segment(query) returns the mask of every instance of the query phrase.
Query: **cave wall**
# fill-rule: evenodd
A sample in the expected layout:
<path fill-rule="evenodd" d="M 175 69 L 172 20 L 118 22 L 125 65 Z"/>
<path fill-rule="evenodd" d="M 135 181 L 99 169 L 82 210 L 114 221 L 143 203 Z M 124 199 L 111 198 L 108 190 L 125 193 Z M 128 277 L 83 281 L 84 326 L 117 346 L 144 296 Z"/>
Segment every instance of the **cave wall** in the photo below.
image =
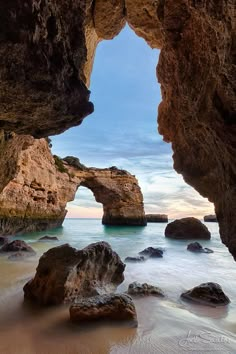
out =
<path fill-rule="evenodd" d="M 66 206 L 68 202 L 74 200 L 76 192 L 80 185 L 87 187 L 92 191 L 97 202 L 102 203 L 104 211 L 103 221 L 104 225 L 145 225 L 146 221 L 143 203 L 143 197 L 136 178 L 126 171 L 120 170 L 114 167 L 105 169 L 88 168 L 80 164 L 75 167 L 57 157 L 52 156 L 48 143 L 45 139 L 35 139 L 30 136 L 13 134 L 9 135 L 2 133 L 0 148 L 0 165 L 6 169 L 10 166 L 10 170 L 5 170 L 5 174 L 1 172 L 0 177 L 7 175 L 5 179 L 1 179 L 0 206 L 0 235 L 11 235 L 28 232 L 45 230 L 61 226 L 66 215 Z"/>
<path fill-rule="evenodd" d="M 192 186 L 202 195 L 214 203 L 219 224 L 222 241 L 236 258 L 236 150 L 235 47 L 236 39 L 235 0 L 220 1 L 208 0 L 97 0 L 69 1 L 49 0 L 19 1 L 13 0 L 8 2 L 0 1 L 0 31 L 1 35 L 0 50 L 0 127 L 20 133 L 25 133 L 40 137 L 59 133 L 72 126 L 80 124 L 83 118 L 93 111 L 93 107 L 89 100 L 88 85 L 96 47 L 100 40 L 111 39 L 117 35 L 127 21 L 136 34 L 144 38 L 151 47 L 161 49 L 157 72 L 158 80 L 161 86 L 162 100 L 158 110 L 158 121 L 159 131 L 167 142 L 172 143 L 174 166 L 177 172 L 182 174 L 186 182 Z"/>

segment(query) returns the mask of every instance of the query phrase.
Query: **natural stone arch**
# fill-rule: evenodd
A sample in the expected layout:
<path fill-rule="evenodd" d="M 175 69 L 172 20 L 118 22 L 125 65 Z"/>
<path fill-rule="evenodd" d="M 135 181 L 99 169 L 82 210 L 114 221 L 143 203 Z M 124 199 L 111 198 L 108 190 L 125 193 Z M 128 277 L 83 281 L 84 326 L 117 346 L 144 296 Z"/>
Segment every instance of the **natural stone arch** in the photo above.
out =
<path fill-rule="evenodd" d="M 2 167 L 1 172 L 7 171 L 7 179 L 1 178 L 6 175 L 0 173 L 1 188 L 0 193 L 0 235 L 9 235 L 28 232 L 45 230 L 61 226 L 66 215 L 66 206 L 69 201 L 73 201 L 78 187 L 83 186 L 91 190 L 95 197 L 96 201 L 103 204 L 104 215 L 102 222 L 106 225 L 146 225 L 142 193 L 136 178 L 128 172 L 114 167 L 102 169 L 94 168 L 88 168 L 81 164 L 77 158 L 69 157 L 64 160 L 52 155 L 46 139 L 35 139 L 30 136 L 1 134 L 0 139 L 0 163 Z"/>
<path fill-rule="evenodd" d="M 236 142 L 235 57 L 235 1 L 156 0 L 95 0 L 73 1 L 69 7 L 67 0 L 23 1 L 1 2 L 0 32 L 2 37 L 0 51 L 0 75 L 1 79 L 0 96 L 0 127 L 20 133 L 29 133 L 37 137 L 61 132 L 71 126 L 80 124 L 83 118 L 93 110 L 86 85 L 89 81 L 96 45 L 102 39 L 110 39 L 117 35 L 127 21 L 137 34 L 143 37 L 152 47 L 161 48 L 161 52 L 157 72 L 162 92 L 162 101 L 158 112 L 159 131 L 167 142 L 171 142 L 173 149 L 174 169 L 183 175 L 184 180 L 215 205 L 222 240 L 236 259 Z"/>

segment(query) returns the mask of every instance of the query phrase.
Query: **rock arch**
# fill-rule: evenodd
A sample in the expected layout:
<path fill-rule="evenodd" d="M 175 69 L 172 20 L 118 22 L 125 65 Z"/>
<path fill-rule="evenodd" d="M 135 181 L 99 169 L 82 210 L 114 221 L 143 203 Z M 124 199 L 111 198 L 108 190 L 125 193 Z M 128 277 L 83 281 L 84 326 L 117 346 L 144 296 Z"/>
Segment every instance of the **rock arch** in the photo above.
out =
<path fill-rule="evenodd" d="M 66 215 L 66 206 L 67 202 L 74 200 L 76 192 L 80 185 L 92 190 L 96 201 L 103 204 L 104 213 L 102 222 L 106 225 L 146 225 L 142 192 L 135 177 L 126 171 L 114 167 L 102 169 L 88 168 L 78 162 L 80 161 L 73 157 L 69 157 L 64 160 L 52 155 L 46 139 L 35 140 L 33 137 L 13 134 L 9 139 L 2 135 L 0 142 L 0 161 L 1 167 L 0 179 L 1 183 L 0 196 L 0 235 L 5 235 L 45 230 L 61 226 Z"/>
<path fill-rule="evenodd" d="M 158 115 L 159 132 L 163 135 L 165 141 L 172 143 L 174 164 L 176 171 L 182 174 L 186 182 L 193 186 L 197 191 L 214 203 L 222 240 L 236 259 L 236 159 L 235 40 L 236 35 L 235 10 L 235 1 L 159 0 L 155 1 L 143 0 L 76 0 L 69 4 L 67 0 L 39 0 L 19 2 L 15 0 L 8 2 L 2 1 L 0 5 L 0 31 L 1 35 L 0 58 L 0 128 L 38 137 L 59 133 L 72 126 L 80 124 L 83 118 L 93 111 L 93 105 L 89 101 L 89 92 L 87 88 L 97 42 L 103 39 L 110 39 L 119 33 L 126 21 L 138 35 L 143 37 L 150 46 L 162 49 L 156 73 L 161 86 L 162 98 Z"/>

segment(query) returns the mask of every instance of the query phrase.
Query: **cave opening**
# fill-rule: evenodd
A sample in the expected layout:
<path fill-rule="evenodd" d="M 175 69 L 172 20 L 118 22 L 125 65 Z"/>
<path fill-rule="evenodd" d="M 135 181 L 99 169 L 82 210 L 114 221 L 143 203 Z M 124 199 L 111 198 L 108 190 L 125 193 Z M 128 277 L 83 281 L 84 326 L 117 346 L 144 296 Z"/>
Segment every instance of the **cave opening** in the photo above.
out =
<path fill-rule="evenodd" d="M 101 168 L 113 166 L 127 170 L 137 176 L 144 198 L 144 205 L 146 213 L 164 213 L 173 218 L 191 215 L 202 218 L 204 214 L 213 214 L 213 205 L 202 197 L 192 188 L 184 182 L 182 176 L 178 175 L 173 168 L 172 152 L 171 145 L 163 142 L 162 137 L 157 131 L 157 107 L 161 100 L 160 87 L 156 78 L 156 67 L 159 55 L 159 50 L 151 48 L 143 39 L 138 37 L 127 24 L 119 35 L 112 40 L 100 42 L 97 48 L 90 82 L 91 100 L 95 106 L 95 111 L 83 121 L 81 126 L 70 129 L 61 135 L 52 137 L 53 151 L 61 156 L 72 155 L 77 156 L 87 166 L 94 166 Z M 80 199 L 80 205 L 87 205 L 90 192 L 80 193 L 78 189 L 75 199 Z M 101 208 L 98 204 L 91 209 L 91 217 L 101 217 Z M 77 217 L 84 215 L 84 211 L 78 209 Z M 69 204 L 69 218 L 71 204 Z M 73 203 L 74 212 L 76 207 Z"/>

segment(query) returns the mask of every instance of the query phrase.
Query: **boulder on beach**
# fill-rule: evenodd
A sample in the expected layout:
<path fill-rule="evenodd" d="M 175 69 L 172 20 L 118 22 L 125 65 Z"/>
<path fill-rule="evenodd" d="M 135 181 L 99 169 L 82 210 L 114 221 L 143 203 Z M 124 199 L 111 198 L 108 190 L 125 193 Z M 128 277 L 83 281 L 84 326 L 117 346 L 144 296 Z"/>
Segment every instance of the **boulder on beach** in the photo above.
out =
<path fill-rule="evenodd" d="M 193 217 L 185 217 L 187 218 L 178 219 L 170 223 L 166 226 L 165 232 L 165 236 L 169 238 L 178 239 L 187 239 L 207 239 L 207 240 L 211 238 L 211 234 L 206 226 L 199 220 Z"/>
<path fill-rule="evenodd" d="M 38 239 L 40 240 L 37 241 L 58 241 L 58 238 L 55 236 L 51 236 L 45 235 L 47 236 L 44 236 Z"/>
<path fill-rule="evenodd" d="M 139 256 L 140 255 L 152 258 L 159 258 L 163 257 L 163 250 L 159 248 L 149 247 L 143 250 L 144 251 L 139 252 Z"/>
<path fill-rule="evenodd" d="M 21 240 L 14 240 L 14 241 L 7 243 L 6 243 L 1 247 L 0 252 L 29 252 L 27 253 L 35 254 L 36 253 L 32 247 L 28 245 L 25 241 Z"/>
<path fill-rule="evenodd" d="M 98 242 L 90 245 L 81 250 L 76 249 L 67 244 L 49 249 L 40 259 L 34 278 L 27 283 L 24 287 L 24 292 L 25 298 L 41 305 L 54 305 L 64 303 L 72 303 L 82 297 L 88 297 L 113 292 L 119 284 L 123 282 L 125 265 L 121 260 L 117 253 L 113 251 L 110 245 L 105 242 Z"/>
<path fill-rule="evenodd" d="M 128 290 L 128 294 L 135 296 L 150 296 L 148 295 L 159 296 L 164 297 L 164 292 L 159 288 L 155 286 L 145 283 L 141 284 L 137 282 L 132 282 L 134 283 L 129 284 Z"/>
<path fill-rule="evenodd" d="M 188 250 L 192 252 L 199 253 L 213 253 L 214 251 L 208 248 L 203 248 L 201 244 L 198 242 L 192 242 L 194 243 L 190 243 L 187 247 L 187 251 Z"/>
<path fill-rule="evenodd" d="M 161 223 L 159 222 L 167 223 L 168 221 L 168 215 L 164 214 L 146 214 L 146 219 L 148 223 Z"/>
<path fill-rule="evenodd" d="M 129 295 L 125 294 L 105 294 L 103 295 L 97 296 L 78 300 L 75 304 L 71 305 L 70 310 L 70 320 L 76 323 L 80 323 L 86 321 L 104 320 L 121 321 L 131 321 L 137 327 L 137 316 L 135 306 L 132 299 Z"/>
<path fill-rule="evenodd" d="M 211 214 L 213 215 L 208 215 L 204 216 L 204 221 L 207 222 L 217 222 L 217 218 L 216 215 Z"/>
<path fill-rule="evenodd" d="M 212 306 L 214 307 L 227 305 L 230 301 L 223 291 L 220 285 L 216 283 L 210 282 L 206 283 L 203 283 L 181 294 L 181 298 L 195 302 L 200 304 Z"/>
<path fill-rule="evenodd" d="M 125 258 L 125 262 L 135 262 L 133 263 L 138 262 L 144 262 L 146 260 L 144 256 L 135 256 L 131 257 L 127 257 Z"/>

